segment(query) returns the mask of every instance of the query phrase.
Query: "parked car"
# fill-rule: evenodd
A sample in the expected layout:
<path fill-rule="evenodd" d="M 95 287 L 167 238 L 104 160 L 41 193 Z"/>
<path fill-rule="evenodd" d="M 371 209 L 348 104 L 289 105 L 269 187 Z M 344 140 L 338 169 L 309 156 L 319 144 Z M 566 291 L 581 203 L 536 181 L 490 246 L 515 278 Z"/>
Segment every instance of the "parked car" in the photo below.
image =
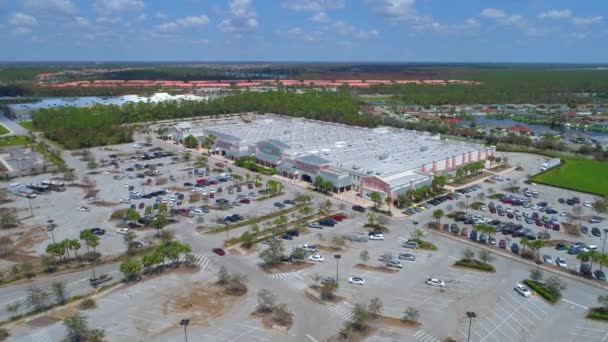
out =
<path fill-rule="evenodd" d="M 590 264 L 584 263 L 582 263 L 580 267 L 580 273 L 583 277 L 590 278 L 593 276 Z"/>
<path fill-rule="evenodd" d="M 596 237 L 601 237 L 601 232 L 599 228 L 597 227 L 593 227 L 591 231 L 591 234 Z"/>
<path fill-rule="evenodd" d="M 407 253 L 401 253 L 398 255 L 398 259 L 402 260 L 415 261 L 416 259 L 415 255 Z"/>
<path fill-rule="evenodd" d="M 606 277 L 605 273 L 601 270 L 597 269 L 593 274 L 594 278 L 601 281 L 606 281 Z"/>
<path fill-rule="evenodd" d="M 128 228 L 119 228 L 115 231 L 119 234 L 122 235 L 127 235 L 130 231 L 130 229 Z"/>
<path fill-rule="evenodd" d="M 554 264 L 553 259 L 550 255 L 545 254 L 543 257 L 544 262 L 547 264 L 553 265 Z"/>
<path fill-rule="evenodd" d="M 400 260 L 388 260 L 390 261 L 386 262 L 386 266 L 389 267 L 393 268 L 402 269 L 403 267 L 403 265 L 398 261 Z"/>
<path fill-rule="evenodd" d="M 308 225 L 309 228 L 318 229 L 323 229 L 323 226 L 321 224 L 317 223 L 312 223 Z"/>
<path fill-rule="evenodd" d="M 307 244 L 300 246 L 304 251 L 313 253 L 316 252 L 317 248 L 315 245 L 310 245 Z"/>
<path fill-rule="evenodd" d="M 361 212 L 361 213 L 365 212 L 366 209 L 363 207 L 359 205 L 356 205 L 352 206 L 352 208 L 353 211 Z"/>
<path fill-rule="evenodd" d="M 220 256 L 224 256 L 226 253 L 224 249 L 220 248 L 213 248 L 212 252 Z"/>
<path fill-rule="evenodd" d="M 415 249 L 419 247 L 419 244 L 417 242 L 413 241 L 408 241 L 404 243 L 403 246 L 405 248 Z"/>
<path fill-rule="evenodd" d="M 285 204 L 284 204 L 281 202 L 275 202 L 274 205 L 275 207 L 280 208 L 285 208 Z"/>
<path fill-rule="evenodd" d="M 335 221 L 329 219 L 327 220 L 318 221 L 321 226 L 333 227 L 335 225 Z"/>
<path fill-rule="evenodd" d="M 567 268 L 567 264 L 565 260 L 561 257 L 557 257 L 559 258 L 556 258 L 556 262 L 557 266 L 561 267 L 562 268 Z"/>
<path fill-rule="evenodd" d="M 514 288 L 514 290 L 524 297 L 526 298 L 530 298 L 531 297 L 531 293 L 530 291 L 525 285 L 521 284 L 518 283 Z"/>
<path fill-rule="evenodd" d="M 349 283 L 357 285 L 364 285 L 366 284 L 366 280 L 364 278 L 355 276 L 353 277 L 351 277 L 348 279 Z"/>
<path fill-rule="evenodd" d="M 324 257 L 318 254 L 314 254 L 310 256 L 307 258 L 311 261 L 318 262 L 324 262 Z"/>
<path fill-rule="evenodd" d="M 445 287 L 445 283 L 441 280 L 437 278 L 435 278 L 429 277 L 425 282 L 427 285 L 437 287 Z"/>
<path fill-rule="evenodd" d="M 505 249 L 506 249 L 506 240 L 502 239 L 499 242 L 498 246 L 500 247 L 498 248 Z"/>
<path fill-rule="evenodd" d="M 520 246 L 516 243 L 513 243 L 511 246 L 511 251 L 516 254 L 518 254 L 520 250 L 519 247 Z"/>
<path fill-rule="evenodd" d="M 91 228 L 90 231 L 92 233 L 95 235 L 100 236 L 105 235 L 105 230 L 98 227 L 94 227 L 96 228 Z"/>
<path fill-rule="evenodd" d="M 369 235 L 369 240 L 379 240 L 383 241 L 384 239 L 384 238 L 383 234 L 371 234 L 373 235 Z"/>

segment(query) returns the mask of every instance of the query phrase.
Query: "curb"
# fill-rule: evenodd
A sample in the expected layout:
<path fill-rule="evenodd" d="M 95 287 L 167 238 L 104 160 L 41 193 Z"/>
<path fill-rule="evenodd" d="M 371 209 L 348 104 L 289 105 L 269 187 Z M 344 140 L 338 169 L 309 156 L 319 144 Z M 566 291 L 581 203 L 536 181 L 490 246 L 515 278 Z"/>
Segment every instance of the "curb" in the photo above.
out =
<path fill-rule="evenodd" d="M 482 244 L 472 242 L 467 239 L 461 239 L 449 234 L 434 230 L 429 229 L 426 231 L 429 231 L 436 235 L 450 239 L 476 248 L 483 249 L 506 258 L 511 260 L 534 268 L 538 267 L 542 270 L 557 275 L 562 276 L 571 280 L 577 281 L 596 288 L 604 291 L 608 291 L 608 285 L 604 285 L 581 277 L 575 276 L 569 273 L 550 267 L 543 265 L 538 265 L 535 263 L 513 255 L 509 253 L 505 253 L 496 248 L 491 248 Z"/>

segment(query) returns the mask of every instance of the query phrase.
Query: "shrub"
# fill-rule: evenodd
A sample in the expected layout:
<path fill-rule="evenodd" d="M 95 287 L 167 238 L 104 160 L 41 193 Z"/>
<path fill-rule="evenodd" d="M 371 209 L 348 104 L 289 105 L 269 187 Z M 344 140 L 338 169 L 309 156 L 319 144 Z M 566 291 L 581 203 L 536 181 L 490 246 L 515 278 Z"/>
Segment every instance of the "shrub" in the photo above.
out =
<path fill-rule="evenodd" d="M 532 289 L 544 298 L 550 302 L 554 303 L 558 302 L 561 298 L 561 293 L 551 289 L 545 283 L 537 282 L 527 279 L 522 282 Z"/>
<path fill-rule="evenodd" d="M 91 298 L 83 300 L 79 305 L 79 308 L 82 310 L 87 310 L 96 308 L 96 301 L 93 299 Z"/>
<path fill-rule="evenodd" d="M 465 267 L 475 269 L 482 271 L 489 272 L 495 272 L 495 268 L 492 265 L 481 262 L 477 260 L 463 260 L 465 259 L 457 261 L 454 265 L 456 266 L 463 267 Z"/>
<path fill-rule="evenodd" d="M 586 318 L 598 320 L 608 321 L 608 310 L 607 310 L 603 308 L 591 308 L 588 313 L 587 312 Z"/>
<path fill-rule="evenodd" d="M 409 241 L 417 242 L 419 246 L 420 249 L 430 250 L 434 251 L 437 250 L 437 247 L 432 243 L 416 238 L 418 239 L 410 239 Z"/>
<path fill-rule="evenodd" d="M 5 328 L 0 328 L 0 341 L 5 341 L 10 335 L 9 331 Z"/>

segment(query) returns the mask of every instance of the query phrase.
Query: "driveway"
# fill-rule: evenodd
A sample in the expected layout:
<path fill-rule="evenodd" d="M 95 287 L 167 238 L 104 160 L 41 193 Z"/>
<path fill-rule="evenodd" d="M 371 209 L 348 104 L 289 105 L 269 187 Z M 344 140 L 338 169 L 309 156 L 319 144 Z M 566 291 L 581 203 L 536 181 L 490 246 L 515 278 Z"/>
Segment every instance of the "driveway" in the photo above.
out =
<path fill-rule="evenodd" d="M 27 135 L 28 131 L 17 123 L 16 121 L 12 120 L 5 115 L 4 112 L 0 112 L 0 123 L 10 130 L 11 132 L 4 135 L 2 136 L 21 135 Z"/>

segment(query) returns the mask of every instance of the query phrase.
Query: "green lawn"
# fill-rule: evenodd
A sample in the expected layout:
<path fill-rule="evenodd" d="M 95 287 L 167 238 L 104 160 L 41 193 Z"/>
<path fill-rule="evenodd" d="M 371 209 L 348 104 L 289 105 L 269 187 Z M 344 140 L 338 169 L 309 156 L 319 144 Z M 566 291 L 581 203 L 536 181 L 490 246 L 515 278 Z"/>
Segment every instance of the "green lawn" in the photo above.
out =
<path fill-rule="evenodd" d="M 572 190 L 604 196 L 608 194 L 608 162 L 602 162 L 593 160 L 569 158 L 562 158 L 564 165 L 535 176 L 530 179 L 533 182 L 564 188 Z"/>
<path fill-rule="evenodd" d="M 8 136 L 10 137 L 6 137 L 0 138 L 0 147 L 19 146 L 25 145 L 31 142 L 28 136 Z"/>
<path fill-rule="evenodd" d="M 33 121 L 26 121 L 24 122 L 19 122 L 18 124 L 29 131 L 34 131 Z"/>
<path fill-rule="evenodd" d="M 0 124 L 0 135 L 6 134 L 10 132 L 11 131 L 4 126 L 5 125 Z"/>

